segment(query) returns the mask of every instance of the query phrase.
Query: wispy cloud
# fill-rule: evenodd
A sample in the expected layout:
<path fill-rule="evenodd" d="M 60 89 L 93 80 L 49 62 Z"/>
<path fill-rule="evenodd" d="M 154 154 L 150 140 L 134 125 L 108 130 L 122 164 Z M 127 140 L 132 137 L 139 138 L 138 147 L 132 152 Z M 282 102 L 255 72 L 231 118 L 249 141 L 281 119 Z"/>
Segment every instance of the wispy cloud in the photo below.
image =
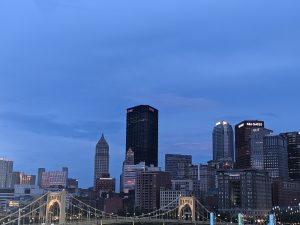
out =
<path fill-rule="evenodd" d="M 136 103 L 141 104 L 145 102 L 147 102 L 160 108 L 167 108 L 172 109 L 176 108 L 178 110 L 182 109 L 186 111 L 187 110 L 195 111 L 204 110 L 208 110 L 216 108 L 220 103 L 210 98 L 202 97 L 189 97 L 177 95 L 173 93 L 165 93 L 161 94 L 157 94 L 140 96 L 136 96 L 126 97 L 130 100 Z"/>
<path fill-rule="evenodd" d="M 88 120 L 76 121 L 69 123 L 62 122 L 53 116 L 32 115 L 3 112 L 0 115 L 0 119 L 6 124 L 23 129 L 30 132 L 51 136 L 59 136 L 73 138 L 81 138 L 90 140 L 94 140 L 96 138 L 100 136 L 99 132 L 117 132 L 121 130 L 123 126 L 122 122 L 116 121 L 100 121 L 102 120 L 94 121 Z"/>

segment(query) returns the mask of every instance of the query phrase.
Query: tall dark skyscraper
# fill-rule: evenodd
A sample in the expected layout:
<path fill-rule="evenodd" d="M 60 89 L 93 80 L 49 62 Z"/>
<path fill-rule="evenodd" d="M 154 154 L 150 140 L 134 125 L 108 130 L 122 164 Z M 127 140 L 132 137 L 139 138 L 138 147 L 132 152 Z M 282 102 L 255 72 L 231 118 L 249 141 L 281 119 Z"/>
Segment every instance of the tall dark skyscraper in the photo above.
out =
<path fill-rule="evenodd" d="M 137 164 L 143 160 L 147 166 L 153 165 L 157 167 L 158 161 L 158 110 L 148 105 L 140 105 L 135 107 L 127 109 L 126 139 L 126 150 L 131 149 L 134 153 L 134 163 Z"/>
<path fill-rule="evenodd" d="M 281 134 L 283 136 L 287 139 L 288 159 L 288 164 L 289 176 L 291 180 L 296 181 L 300 181 L 300 132 L 289 132 Z"/>
<path fill-rule="evenodd" d="M 96 146 L 95 158 L 94 169 L 94 187 L 96 187 L 97 181 L 97 179 L 105 177 L 105 178 L 109 177 L 109 146 L 106 141 L 103 134 L 102 135 Z"/>
<path fill-rule="evenodd" d="M 235 153 L 236 161 L 236 168 L 244 169 L 249 168 L 251 168 L 251 136 L 253 133 L 253 129 L 260 128 L 264 128 L 264 121 L 252 120 L 246 120 L 248 121 L 243 121 L 236 125 L 235 128 L 235 147 L 236 155 Z"/>
<path fill-rule="evenodd" d="M 217 122 L 215 128 L 214 126 L 212 137 L 213 135 L 213 160 L 216 161 L 234 161 L 234 152 L 233 135 L 233 131 L 232 127 L 229 123 L 225 121 L 220 121 L 222 122 Z"/>

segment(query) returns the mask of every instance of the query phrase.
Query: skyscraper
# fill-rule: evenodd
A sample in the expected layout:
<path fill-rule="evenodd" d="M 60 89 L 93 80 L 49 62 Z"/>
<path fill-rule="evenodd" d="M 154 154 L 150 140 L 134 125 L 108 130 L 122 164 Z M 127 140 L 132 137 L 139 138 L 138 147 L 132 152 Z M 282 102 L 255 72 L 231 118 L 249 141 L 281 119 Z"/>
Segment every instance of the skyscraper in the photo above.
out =
<path fill-rule="evenodd" d="M 130 148 L 127 152 L 126 157 L 123 163 L 122 175 L 121 176 L 120 182 L 121 186 L 120 190 L 125 193 L 129 193 L 129 191 L 134 191 L 136 186 L 136 181 L 137 173 L 145 170 L 146 169 L 145 162 L 141 162 L 138 164 L 134 164 L 134 153 Z"/>
<path fill-rule="evenodd" d="M 94 187 L 96 187 L 97 179 L 104 177 L 109 177 L 109 146 L 106 141 L 103 134 L 102 135 L 96 146 L 95 158 L 94 167 Z"/>
<path fill-rule="evenodd" d="M 254 128 L 251 130 L 250 139 L 250 147 L 251 153 L 250 151 L 251 157 L 250 156 L 251 162 L 251 168 L 258 169 L 264 169 L 264 151 L 263 140 L 265 136 L 271 134 L 272 132 L 273 131 L 265 128 Z"/>
<path fill-rule="evenodd" d="M 64 168 L 62 171 L 48 171 L 42 172 L 41 179 L 41 187 L 44 188 L 50 188 L 55 187 L 62 188 L 66 188 L 67 184 L 67 172 Z"/>
<path fill-rule="evenodd" d="M 266 135 L 263 140 L 264 160 L 264 169 L 269 172 L 270 177 L 273 178 L 281 178 L 285 180 L 288 179 L 288 159 L 287 146 L 287 142 L 285 138 L 279 135 Z"/>
<path fill-rule="evenodd" d="M 242 168 L 240 169 L 247 168 L 251 168 L 251 139 L 250 139 L 252 132 L 253 129 L 258 128 L 264 128 L 264 121 L 252 120 L 246 120 L 248 121 L 243 121 L 236 125 L 235 128 L 235 149 L 236 153 L 235 154 L 236 164 L 236 168 Z"/>
<path fill-rule="evenodd" d="M 229 161 L 233 162 L 234 160 L 234 152 L 233 135 L 233 131 L 232 127 L 229 123 L 225 121 L 220 121 L 222 122 L 217 122 L 215 127 L 214 127 L 212 135 L 213 137 L 213 160 L 216 161 Z"/>
<path fill-rule="evenodd" d="M 159 209 L 160 199 L 160 192 L 161 188 L 165 188 L 167 189 L 171 188 L 171 178 L 169 173 L 168 172 L 158 171 L 145 171 L 137 174 L 136 186 L 135 199 L 135 206 L 146 211 L 151 211 L 155 209 Z"/>
<path fill-rule="evenodd" d="M 288 164 L 289 176 L 291 180 L 296 181 L 300 181 L 300 132 L 289 132 L 281 134 L 283 136 L 287 139 L 288 159 Z"/>
<path fill-rule="evenodd" d="M 38 177 L 37 184 L 40 188 L 41 187 L 42 177 L 43 172 L 47 171 L 44 169 L 46 168 L 38 168 Z"/>
<path fill-rule="evenodd" d="M 190 155 L 170 154 L 166 154 L 165 157 L 165 171 L 170 173 L 171 175 L 171 179 L 188 179 L 189 175 L 189 169 L 192 163 L 192 156 Z"/>
<path fill-rule="evenodd" d="M 0 158 L 0 188 L 11 188 L 12 184 L 13 166 L 13 161 L 8 160 L 3 158 Z"/>
<path fill-rule="evenodd" d="M 127 109 L 126 137 L 126 151 L 131 148 L 134 153 L 134 164 L 138 164 L 139 162 L 144 161 L 147 166 L 153 165 L 157 167 L 158 161 L 158 110 L 148 105 L 140 105 L 135 107 Z"/>

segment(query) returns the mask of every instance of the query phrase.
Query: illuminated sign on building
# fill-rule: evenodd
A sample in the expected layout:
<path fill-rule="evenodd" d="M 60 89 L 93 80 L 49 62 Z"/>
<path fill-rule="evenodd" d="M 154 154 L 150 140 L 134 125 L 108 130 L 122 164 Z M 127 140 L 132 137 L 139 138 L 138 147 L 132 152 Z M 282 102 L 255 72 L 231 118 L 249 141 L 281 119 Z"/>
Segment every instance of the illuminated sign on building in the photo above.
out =
<path fill-rule="evenodd" d="M 263 123 L 259 122 L 247 122 L 247 126 L 255 126 L 262 127 L 263 125 Z"/>
<path fill-rule="evenodd" d="M 240 128 L 244 126 L 244 123 L 243 123 L 239 125 L 238 128 Z"/>
<path fill-rule="evenodd" d="M 8 205 L 10 206 L 8 207 L 19 207 L 20 206 L 19 201 L 9 201 Z"/>
<path fill-rule="evenodd" d="M 262 122 L 245 122 L 247 123 L 242 123 L 238 125 L 238 128 L 240 128 L 246 125 L 246 126 L 251 127 L 263 127 L 264 126 Z"/>

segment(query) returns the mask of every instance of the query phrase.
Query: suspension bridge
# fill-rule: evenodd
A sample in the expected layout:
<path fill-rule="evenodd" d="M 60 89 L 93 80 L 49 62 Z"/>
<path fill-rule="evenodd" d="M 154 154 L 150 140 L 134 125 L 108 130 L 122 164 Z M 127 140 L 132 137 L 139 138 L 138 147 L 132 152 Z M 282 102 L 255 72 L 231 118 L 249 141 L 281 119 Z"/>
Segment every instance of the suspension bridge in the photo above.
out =
<path fill-rule="evenodd" d="M 49 225 L 53 224 L 66 225 L 93 225 L 116 224 L 170 224 L 208 224 L 212 225 L 217 224 L 229 224 L 217 217 L 211 212 L 194 197 L 180 196 L 166 205 L 152 212 L 136 216 L 126 217 L 108 213 L 91 206 L 73 196 L 67 197 L 65 190 L 60 192 L 49 192 L 31 202 L 31 203 L 0 219 L 0 224 L 5 225 L 23 225 L 27 224 L 38 225 Z"/>

